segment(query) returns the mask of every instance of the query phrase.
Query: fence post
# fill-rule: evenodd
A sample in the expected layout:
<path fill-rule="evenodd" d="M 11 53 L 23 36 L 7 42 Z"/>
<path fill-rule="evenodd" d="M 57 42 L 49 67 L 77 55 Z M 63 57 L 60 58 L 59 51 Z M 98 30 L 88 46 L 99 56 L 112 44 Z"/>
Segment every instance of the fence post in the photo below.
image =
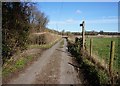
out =
<path fill-rule="evenodd" d="M 91 38 L 90 40 L 90 56 L 92 56 L 92 44 L 93 40 Z"/>
<path fill-rule="evenodd" d="M 109 71 L 111 79 L 111 83 L 113 86 L 114 81 L 113 76 L 113 70 L 112 72 L 114 58 L 115 48 L 115 42 L 113 41 L 111 41 L 111 45 L 110 54 L 110 58 L 109 67 Z"/>

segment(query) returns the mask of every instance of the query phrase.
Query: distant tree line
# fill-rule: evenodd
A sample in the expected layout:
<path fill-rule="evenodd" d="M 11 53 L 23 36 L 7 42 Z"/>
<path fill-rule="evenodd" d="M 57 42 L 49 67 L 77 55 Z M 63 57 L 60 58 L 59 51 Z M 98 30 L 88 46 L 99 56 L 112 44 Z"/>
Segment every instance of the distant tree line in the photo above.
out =
<path fill-rule="evenodd" d="M 93 31 L 85 31 L 85 34 L 88 35 L 120 35 L 120 33 L 118 32 L 109 32 L 99 31 L 101 32 Z M 82 33 L 80 32 L 72 32 L 72 34 L 77 35 L 82 35 Z"/>
<path fill-rule="evenodd" d="M 21 2 L 3 2 L 2 5 L 2 53 L 3 63 L 8 59 L 15 53 L 18 51 L 19 51 L 23 50 L 27 48 L 27 45 L 29 41 L 29 34 L 36 32 L 40 32 L 44 30 L 45 29 L 47 24 L 49 21 L 46 15 L 42 12 L 41 12 L 36 8 L 35 3 Z"/>

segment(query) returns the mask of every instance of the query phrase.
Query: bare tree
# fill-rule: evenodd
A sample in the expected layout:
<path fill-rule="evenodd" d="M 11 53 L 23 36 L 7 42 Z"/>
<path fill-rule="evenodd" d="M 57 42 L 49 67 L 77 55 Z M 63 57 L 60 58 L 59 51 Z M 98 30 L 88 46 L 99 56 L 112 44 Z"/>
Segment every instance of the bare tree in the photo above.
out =
<path fill-rule="evenodd" d="M 32 6 L 31 9 L 32 10 L 31 17 L 31 23 L 33 27 L 33 29 L 36 29 L 33 31 L 40 32 L 44 30 L 45 27 L 46 29 L 46 25 L 47 25 L 49 21 L 47 16 L 42 12 L 37 9 L 36 6 Z"/>

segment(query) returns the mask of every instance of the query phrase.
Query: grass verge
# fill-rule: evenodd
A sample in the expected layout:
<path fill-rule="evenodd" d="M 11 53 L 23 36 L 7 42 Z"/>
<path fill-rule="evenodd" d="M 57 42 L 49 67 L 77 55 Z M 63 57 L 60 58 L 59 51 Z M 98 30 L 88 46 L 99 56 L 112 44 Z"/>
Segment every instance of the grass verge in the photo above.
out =
<path fill-rule="evenodd" d="M 3 66 L 3 71 L 2 69 L 3 72 L 2 73 L 3 77 L 5 77 L 9 75 L 10 73 L 14 73 L 13 72 L 18 70 L 19 68 L 19 70 L 23 68 L 24 68 L 24 67 L 30 60 L 31 62 L 33 57 L 31 56 L 25 56 L 27 57 L 22 57 L 16 61 L 14 63 L 14 60 L 9 60 L 5 66 Z"/>
<path fill-rule="evenodd" d="M 5 63 L 2 69 L 2 83 L 4 84 L 8 82 L 10 79 L 11 81 L 11 76 L 13 78 L 17 76 L 19 76 L 17 75 L 21 72 L 29 65 L 34 61 L 35 61 L 36 58 L 37 60 L 36 56 L 38 55 L 30 55 L 22 57 L 21 56 L 18 60 L 14 61 L 13 59 L 8 60 L 6 64 Z"/>
<path fill-rule="evenodd" d="M 106 74 L 106 73 L 100 70 L 93 64 L 88 60 L 83 57 L 78 48 L 75 44 L 70 44 L 70 41 L 68 47 L 69 50 L 68 51 L 74 56 L 77 63 L 79 64 L 80 68 L 81 69 L 84 76 L 85 80 L 87 80 L 87 83 L 92 86 L 97 86 L 95 85 L 100 86 L 104 84 L 109 84 L 109 78 Z"/>

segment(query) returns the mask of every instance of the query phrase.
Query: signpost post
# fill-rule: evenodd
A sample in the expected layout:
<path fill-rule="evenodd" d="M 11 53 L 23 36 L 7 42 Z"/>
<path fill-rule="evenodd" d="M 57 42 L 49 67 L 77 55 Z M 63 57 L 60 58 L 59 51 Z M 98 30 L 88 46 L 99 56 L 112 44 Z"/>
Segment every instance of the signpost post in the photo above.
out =
<path fill-rule="evenodd" d="M 85 41 L 85 22 L 83 20 L 82 24 L 79 25 L 82 26 L 82 48 L 85 49 L 85 45 L 84 47 Z"/>

